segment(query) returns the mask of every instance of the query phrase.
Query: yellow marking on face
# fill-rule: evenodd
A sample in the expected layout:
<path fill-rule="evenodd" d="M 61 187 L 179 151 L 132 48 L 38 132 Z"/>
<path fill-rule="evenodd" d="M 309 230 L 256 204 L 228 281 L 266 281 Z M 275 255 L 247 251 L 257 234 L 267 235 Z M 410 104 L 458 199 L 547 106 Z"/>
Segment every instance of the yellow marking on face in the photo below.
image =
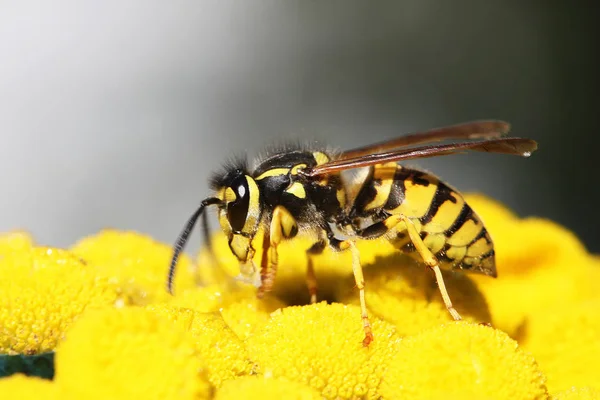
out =
<path fill-rule="evenodd" d="M 285 192 L 293 195 L 298 198 L 303 199 L 307 198 L 306 197 L 306 192 L 304 186 L 299 182 L 294 182 L 290 187 L 285 190 Z"/>
<path fill-rule="evenodd" d="M 273 213 L 270 231 L 270 240 L 271 246 L 276 246 L 285 238 L 291 238 L 298 231 L 297 223 L 295 219 L 287 209 L 282 206 L 277 206 Z"/>
<path fill-rule="evenodd" d="M 261 180 L 268 177 L 271 177 L 283 175 L 286 175 L 291 171 L 287 168 L 275 168 L 266 171 L 254 179 L 257 180 Z"/>
<path fill-rule="evenodd" d="M 231 234 L 232 230 L 228 219 L 226 210 L 223 208 L 218 210 L 218 220 L 223 232 L 228 236 Z"/>
<path fill-rule="evenodd" d="M 233 253 L 238 259 L 238 260 L 243 262 L 247 261 L 249 249 L 250 249 L 251 239 L 247 237 L 238 234 L 234 234 L 231 239 L 229 244 L 230 248 Z"/>
<path fill-rule="evenodd" d="M 471 219 L 469 219 L 449 238 L 447 239 L 447 243 L 453 246 L 467 246 L 480 232 L 483 227 L 480 221 L 475 222 Z"/>
<path fill-rule="evenodd" d="M 382 183 L 376 187 L 376 195 L 374 199 L 364 206 L 365 211 L 383 207 L 388 199 L 394 179 L 394 177 L 397 167 L 397 163 L 387 163 L 379 165 L 374 165 L 372 181 L 378 180 Z"/>
<path fill-rule="evenodd" d="M 242 229 L 243 232 L 248 233 L 254 233 L 256 229 L 257 222 L 260 215 L 260 205 L 259 198 L 260 196 L 259 189 L 255 181 L 252 177 L 246 175 L 247 184 L 248 184 L 250 198 L 249 199 L 248 214 L 247 212 L 246 220 Z"/>
<path fill-rule="evenodd" d="M 299 169 L 303 169 L 307 167 L 307 165 L 305 164 L 300 164 L 293 166 L 290 173 L 292 174 L 290 175 L 297 175 Z"/>
<path fill-rule="evenodd" d="M 464 203 L 464 199 L 457 193 L 453 192 L 454 197 L 456 200 L 456 204 L 449 200 L 446 200 L 438 209 L 432 220 L 423 227 L 424 231 L 432 233 L 440 233 L 449 229 L 461 213 Z"/>
<path fill-rule="evenodd" d="M 231 187 L 227 187 L 225 190 L 224 195 L 224 199 L 226 203 L 229 203 L 235 201 L 237 197 L 234 191 Z"/>
<path fill-rule="evenodd" d="M 435 254 L 443 248 L 446 242 L 446 239 L 444 235 L 440 233 L 436 234 L 428 234 L 423 241 L 428 248 L 429 248 L 431 252 Z"/>
<path fill-rule="evenodd" d="M 222 188 L 218 190 L 215 196 L 216 197 L 220 200 L 222 201 L 224 200 L 224 196 L 225 188 Z"/>
<path fill-rule="evenodd" d="M 339 188 L 336 192 L 336 197 L 340 206 L 340 207 L 344 208 L 346 205 L 346 197 L 345 192 L 343 188 Z"/>
<path fill-rule="evenodd" d="M 467 248 L 463 246 L 459 247 L 453 246 L 446 251 L 446 255 L 453 260 L 457 262 L 459 262 L 464 258 L 466 254 Z"/>
<path fill-rule="evenodd" d="M 326 163 L 330 161 L 330 158 L 325 154 L 321 152 L 312 152 L 313 156 L 318 166 Z"/>
<path fill-rule="evenodd" d="M 478 257 L 482 255 L 487 253 L 493 249 L 493 245 L 487 242 L 486 238 L 482 237 L 476 241 L 476 242 L 469 246 L 467 252 L 467 256 L 472 257 Z"/>
<path fill-rule="evenodd" d="M 418 218 L 422 217 L 426 214 L 435 195 L 437 187 L 435 183 L 430 181 L 429 185 L 426 186 L 418 184 L 409 179 L 410 180 L 405 180 L 405 198 L 401 205 L 392 211 L 394 214 L 398 213 L 411 218 Z"/>

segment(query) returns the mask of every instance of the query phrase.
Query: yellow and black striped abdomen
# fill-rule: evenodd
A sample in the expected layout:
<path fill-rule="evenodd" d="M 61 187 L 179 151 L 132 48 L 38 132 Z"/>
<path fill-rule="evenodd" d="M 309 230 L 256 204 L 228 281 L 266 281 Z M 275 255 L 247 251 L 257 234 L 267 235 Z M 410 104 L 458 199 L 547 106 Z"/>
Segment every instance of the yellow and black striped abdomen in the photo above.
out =
<path fill-rule="evenodd" d="M 373 212 L 381 218 L 387 215 L 404 215 L 414 223 L 424 243 L 439 260 L 443 266 L 496 276 L 495 260 L 493 242 L 482 221 L 465 201 L 461 194 L 429 173 L 403 167 L 397 164 L 384 164 L 379 166 L 375 166 L 364 183 L 354 205 L 354 214 L 364 217 Z M 405 231 L 391 232 L 391 240 L 406 253 L 415 253 L 415 249 Z"/>

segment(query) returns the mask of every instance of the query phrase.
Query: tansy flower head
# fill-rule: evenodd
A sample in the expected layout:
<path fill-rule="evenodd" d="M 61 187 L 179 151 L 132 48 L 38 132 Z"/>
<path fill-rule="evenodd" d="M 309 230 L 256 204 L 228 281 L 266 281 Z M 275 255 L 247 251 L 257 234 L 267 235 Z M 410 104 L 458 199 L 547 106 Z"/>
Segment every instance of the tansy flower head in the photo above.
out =
<path fill-rule="evenodd" d="M 539 312 L 529 318 L 526 328 L 524 347 L 534 355 L 548 378 L 548 388 L 554 392 L 564 390 L 572 386 L 591 386 L 600 390 L 600 297 L 577 304 L 573 303 L 565 304 L 560 307 L 549 308 L 543 312 Z"/>
<path fill-rule="evenodd" d="M 522 219 L 518 218 L 497 203 L 481 196 L 471 196 L 467 195 L 466 199 L 483 220 L 494 242 L 498 275 L 497 279 L 480 276 L 472 276 L 487 299 L 495 324 L 515 337 L 519 337 L 528 316 L 533 315 L 539 310 L 566 302 L 579 300 L 588 297 L 595 291 L 594 284 L 589 278 L 591 259 L 584 247 L 574 234 L 563 227 L 550 221 L 533 217 Z"/>
<path fill-rule="evenodd" d="M 306 385 L 287 380 L 252 376 L 253 377 L 245 377 L 232 381 L 227 382 L 216 393 L 214 400 L 237 400 L 241 399 L 250 400 L 320 400 L 322 398 L 318 391 Z"/>
<path fill-rule="evenodd" d="M 65 399 L 65 396 L 60 395 L 56 384 L 48 380 L 35 377 L 30 377 L 20 374 L 15 374 L 9 377 L 0 378 L 0 392 L 3 399 L 20 400 L 29 400 L 38 398 L 52 400 Z"/>
<path fill-rule="evenodd" d="M 574 387 L 558 393 L 552 396 L 552 400 L 600 400 L 600 390 L 589 387 Z"/>
<path fill-rule="evenodd" d="M 455 322 L 425 331 L 415 336 L 405 338 L 400 345 L 395 356 L 384 374 L 380 392 L 386 400 L 401 399 L 463 398 L 468 399 L 547 399 L 547 394 L 543 376 L 533 358 L 519 348 L 517 343 L 501 331 L 481 325 L 463 322 Z"/>
<path fill-rule="evenodd" d="M 55 382 L 65 390 L 87 399 L 131 399 L 135 398 L 152 399 L 196 399 L 209 398 L 211 389 L 202 366 L 202 362 L 192 335 L 166 317 L 145 309 L 136 307 L 127 307 L 120 309 L 108 309 L 86 312 L 69 330 L 65 341 L 57 348 Z"/>
<path fill-rule="evenodd" d="M 218 388 L 225 381 L 251 373 L 253 365 L 249 358 L 244 344 L 226 324 L 222 317 L 217 313 L 201 313 L 190 309 L 160 305 L 151 305 L 146 309 L 166 317 L 193 335 L 198 352 L 207 368 L 209 381 Z"/>
<path fill-rule="evenodd" d="M 375 317 L 371 319 L 375 340 L 368 348 L 363 347 L 364 332 L 360 323 L 360 308 L 348 305 L 319 303 L 314 305 L 288 307 L 276 312 L 264 328 L 248 338 L 247 345 L 251 357 L 259 366 L 259 372 L 265 376 L 282 377 L 308 385 L 320 391 L 321 395 L 327 399 L 377 398 L 377 392 L 381 377 L 392 355 L 396 353 L 400 341 L 393 326 Z"/>
<path fill-rule="evenodd" d="M 234 281 L 221 284 L 214 284 L 203 287 L 186 290 L 173 298 L 170 304 L 193 309 L 202 312 L 220 312 L 227 324 L 240 338 L 245 339 L 257 329 L 263 326 L 268 321 L 270 313 L 285 305 L 273 296 L 267 296 L 263 299 L 258 299 L 256 293 L 256 287 Z"/>
<path fill-rule="evenodd" d="M 168 300 L 170 296 L 167 292 L 165 287 L 168 268 L 172 254 L 172 247 L 154 240 L 148 236 L 129 231 L 105 230 L 97 234 L 83 239 L 72 247 L 72 251 L 97 269 L 99 274 L 108 278 L 116 285 L 122 300 L 125 304 L 145 305 L 155 302 Z M 193 269 L 193 265 L 189 257 L 182 255 L 178 263 L 178 272 L 176 276 L 176 290 L 182 290 L 192 287 L 196 284 Z"/>
<path fill-rule="evenodd" d="M 68 251 L 43 247 L 36 247 L 29 250 L 7 253 L 0 259 L 0 353 L 16 354 L 35 354 L 53 350 L 67 328 L 87 308 L 114 305 L 115 295 L 105 280 L 97 278 L 94 269 L 84 263 L 77 257 Z"/>
<path fill-rule="evenodd" d="M 4 254 L 12 252 L 28 251 L 32 248 L 34 244 L 33 239 L 30 234 L 26 232 L 18 231 L 12 231 L 14 232 L 2 233 L 0 235 L 0 258 L 2 258 Z"/>
<path fill-rule="evenodd" d="M 371 314 L 395 325 L 398 333 L 403 336 L 416 334 L 424 329 L 433 327 L 453 320 L 443 302 L 434 277 L 430 270 L 424 265 L 416 263 L 406 257 L 396 255 L 386 258 L 380 258 L 376 264 L 365 269 L 365 295 L 367 306 Z M 465 320 L 477 322 L 492 322 L 485 300 L 475 285 L 466 274 L 447 271 L 443 271 L 445 283 L 454 306 Z M 359 304 L 358 292 L 355 287 L 353 278 L 345 280 L 345 284 L 339 286 L 342 290 L 338 299 L 343 303 Z"/>

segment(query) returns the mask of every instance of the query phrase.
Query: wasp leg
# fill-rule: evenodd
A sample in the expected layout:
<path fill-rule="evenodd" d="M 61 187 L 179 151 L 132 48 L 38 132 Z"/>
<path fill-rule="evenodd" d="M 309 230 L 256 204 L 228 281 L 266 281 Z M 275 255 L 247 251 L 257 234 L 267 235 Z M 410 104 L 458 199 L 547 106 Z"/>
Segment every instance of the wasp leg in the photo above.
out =
<path fill-rule="evenodd" d="M 316 276 L 314 268 L 313 257 L 320 254 L 324 251 L 326 244 L 325 240 L 322 239 L 312 245 L 307 251 L 307 285 L 310 297 L 310 303 L 314 305 L 317 301 L 317 295 L 318 285 Z"/>
<path fill-rule="evenodd" d="M 347 240 L 342 241 L 334 238 L 333 234 L 329 233 L 328 238 L 331 246 L 338 251 L 342 251 L 350 249 L 352 256 L 353 273 L 354 275 L 356 286 L 359 290 L 361 313 L 365 335 L 362 346 L 367 347 L 374 339 L 366 305 L 365 296 L 365 283 L 360 258 L 360 254 L 358 249 L 356 246 L 355 241 Z"/>
<path fill-rule="evenodd" d="M 403 215 L 392 215 L 384 220 L 366 228 L 358 234 L 364 238 L 375 238 L 380 236 L 386 232 L 398 226 L 405 227 L 409 235 L 411 241 L 427 266 L 434 272 L 438 287 L 444 303 L 454 320 L 459 320 L 463 319 L 453 306 L 446 288 L 441 271 L 439 267 L 439 262 L 435 256 L 426 246 L 420 236 L 415 226 L 409 218 Z"/>
<path fill-rule="evenodd" d="M 259 298 L 263 297 L 265 293 L 271 291 L 274 284 L 278 266 L 278 253 L 277 249 L 282 240 L 294 237 L 298 231 L 297 222 L 287 209 L 281 206 L 278 206 L 274 209 L 269 230 L 267 234 L 269 241 L 269 259 L 268 266 L 265 271 L 261 266 L 261 285 L 258 290 L 257 294 Z M 263 242 L 263 248 L 266 246 Z"/>
<path fill-rule="evenodd" d="M 439 262 L 435 256 L 431 252 L 424 243 L 419 234 L 416 228 L 410 219 L 404 216 L 400 216 L 401 220 L 405 223 L 407 231 L 412 242 L 416 249 L 419 253 L 428 267 L 432 269 L 435 275 L 439 290 L 445 305 L 454 320 L 461 320 L 461 317 L 453 306 L 446 288 L 441 271 L 439 267 Z"/>

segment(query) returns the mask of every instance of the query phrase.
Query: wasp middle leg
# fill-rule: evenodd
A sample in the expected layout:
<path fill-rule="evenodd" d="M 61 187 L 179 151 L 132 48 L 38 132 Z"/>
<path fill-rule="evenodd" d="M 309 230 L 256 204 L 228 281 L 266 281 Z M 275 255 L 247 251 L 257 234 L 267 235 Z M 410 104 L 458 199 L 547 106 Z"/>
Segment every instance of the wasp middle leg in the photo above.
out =
<path fill-rule="evenodd" d="M 306 251 L 307 257 L 307 277 L 306 275 L 307 285 L 310 297 L 310 303 L 314 305 L 317 301 L 318 284 L 315 272 L 314 266 L 314 262 L 313 258 L 317 255 L 322 254 L 326 246 L 326 241 L 323 239 L 321 239 L 315 243 Z"/>
<path fill-rule="evenodd" d="M 453 306 L 445 285 L 443 277 L 439 266 L 439 262 L 435 256 L 425 244 L 421 238 L 417 229 L 412 221 L 407 217 L 403 215 L 392 215 L 382 221 L 372 225 L 359 232 L 359 235 L 364 238 L 374 238 L 380 236 L 390 230 L 396 228 L 401 228 L 398 230 L 406 230 L 413 245 L 427 266 L 434 272 L 440 294 L 447 309 L 453 318 L 458 321 L 462 319 L 460 315 Z"/>

